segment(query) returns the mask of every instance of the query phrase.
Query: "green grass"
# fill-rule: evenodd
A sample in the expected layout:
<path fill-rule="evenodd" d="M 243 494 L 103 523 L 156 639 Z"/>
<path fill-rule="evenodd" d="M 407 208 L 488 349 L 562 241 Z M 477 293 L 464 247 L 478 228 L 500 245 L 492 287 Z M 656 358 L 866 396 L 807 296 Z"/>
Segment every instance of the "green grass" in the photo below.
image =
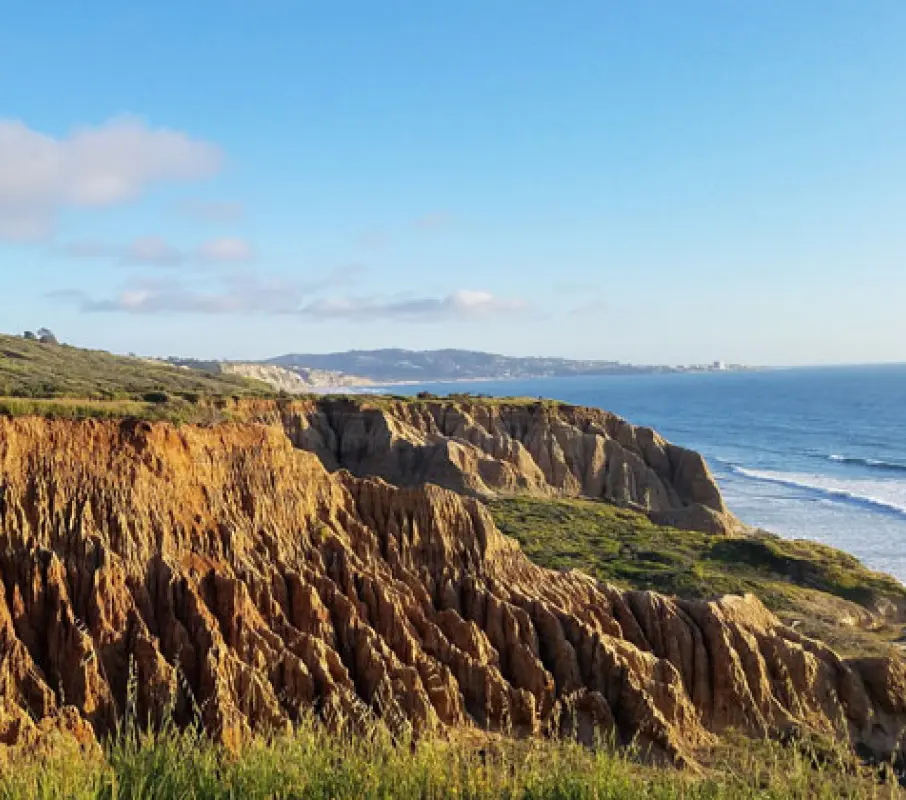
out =
<path fill-rule="evenodd" d="M 89 757 L 62 739 L 40 755 L 15 759 L 0 766 L 0 800 L 119 798 L 132 800 L 308 798 L 330 800 L 469 798 L 483 800 L 502 798 L 542 799 L 721 800 L 824 798 L 884 798 L 900 796 L 891 770 L 862 767 L 843 751 L 800 744 L 785 747 L 769 742 L 741 742 L 715 751 L 702 771 L 685 771 L 641 765 L 625 754 L 616 754 L 604 747 L 594 751 L 572 743 L 537 740 L 515 741 L 470 734 L 458 740 L 395 740 L 377 725 L 368 732 L 332 734 L 310 720 L 305 722 L 293 734 L 254 740 L 238 752 L 227 752 L 196 732 L 167 729 L 157 734 L 132 735 L 115 739 L 105 753 Z"/>
<path fill-rule="evenodd" d="M 169 366 L 138 358 L 117 356 L 101 351 L 86 350 L 65 345 L 46 344 L 0 334 L 0 415 L 16 417 L 36 415 L 51 418 L 76 419 L 119 419 L 133 417 L 152 421 L 163 420 L 178 423 L 210 423 L 230 419 L 226 409 L 233 400 L 247 397 L 272 396 L 273 392 L 265 384 L 239 377 Z"/>
<path fill-rule="evenodd" d="M 822 639 L 844 652 L 883 651 L 902 631 L 901 626 L 889 625 L 868 630 L 858 625 L 840 625 L 840 620 L 853 613 L 852 603 L 871 611 L 886 601 L 906 609 L 906 588 L 893 578 L 867 569 L 853 556 L 815 542 L 785 539 L 765 533 L 735 538 L 657 526 L 642 514 L 598 502 L 578 500 L 551 501 L 522 498 L 495 501 L 489 505 L 500 529 L 520 542 L 528 557 L 540 565 L 557 569 L 576 568 L 626 588 L 648 589 L 689 598 L 708 598 L 723 594 L 752 592 L 786 621 L 800 625 L 804 632 Z"/>
<path fill-rule="evenodd" d="M 76 398 L 10 398 L 0 397 L 0 417 L 23 417 L 36 416 L 48 419 L 82 420 L 86 419 L 109 420 L 138 419 L 148 421 L 164 421 L 177 424 L 192 424 L 207 425 L 231 421 L 234 415 L 229 409 L 229 403 L 222 398 L 208 397 L 188 400 L 179 397 L 169 398 L 163 402 L 149 402 L 134 400 L 88 400 Z"/>
<path fill-rule="evenodd" d="M 138 358 L 117 356 L 101 351 L 86 350 L 65 345 L 43 344 L 14 336 L 0 335 L 0 397 L 15 398 L 79 398 L 96 401 L 113 401 L 176 398 L 190 401 L 199 397 L 271 394 L 270 389 L 264 384 L 238 377 L 169 366 Z"/>

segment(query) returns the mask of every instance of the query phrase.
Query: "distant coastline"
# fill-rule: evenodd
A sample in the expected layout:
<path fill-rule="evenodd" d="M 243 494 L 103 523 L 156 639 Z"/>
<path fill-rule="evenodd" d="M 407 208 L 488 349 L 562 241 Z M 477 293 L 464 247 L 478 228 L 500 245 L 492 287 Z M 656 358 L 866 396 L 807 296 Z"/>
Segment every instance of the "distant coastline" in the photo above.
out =
<path fill-rule="evenodd" d="M 728 373 L 755 370 L 760 368 L 717 361 L 708 364 L 668 365 L 639 365 L 613 361 L 534 357 L 513 357 L 477 351 L 459 350 L 412 351 L 400 349 L 319 354 L 290 354 L 260 361 L 239 362 L 170 357 L 160 363 L 217 374 L 239 375 L 266 383 L 277 391 L 296 394 L 374 393 L 380 387 L 387 389 L 437 383 L 465 384 L 483 382 L 636 375 Z"/>
<path fill-rule="evenodd" d="M 567 374 L 488 375 L 453 378 L 427 378 L 390 381 L 374 381 L 357 385 L 347 385 L 344 389 L 362 393 L 378 393 L 382 390 L 387 389 L 437 384 L 451 385 L 483 383 L 496 383 L 517 382 L 527 380 L 553 380 L 567 378 L 597 378 L 666 375 L 681 375 L 734 374 L 748 372 L 765 372 L 781 368 L 763 367 L 734 366 L 733 368 L 718 369 L 688 369 L 673 367 L 663 367 L 639 368 L 622 371 L 598 372 Z"/>
<path fill-rule="evenodd" d="M 386 349 L 320 354 L 289 354 L 258 362 L 261 366 L 276 367 L 294 372 L 321 372 L 345 377 L 340 383 L 347 385 L 410 386 L 422 383 L 486 381 L 645 374 L 694 374 L 748 371 L 762 368 L 716 361 L 705 364 L 667 365 L 642 365 L 606 360 L 581 360 L 547 357 L 514 357 L 477 351 L 453 350 L 412 351 L 401 349 Z"/>

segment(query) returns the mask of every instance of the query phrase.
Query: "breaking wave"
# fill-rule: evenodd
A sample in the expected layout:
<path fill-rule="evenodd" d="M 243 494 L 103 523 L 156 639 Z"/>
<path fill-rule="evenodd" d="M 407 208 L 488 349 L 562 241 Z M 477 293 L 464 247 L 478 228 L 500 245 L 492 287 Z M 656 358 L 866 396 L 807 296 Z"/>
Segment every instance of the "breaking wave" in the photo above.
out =
<path fill-rule="evenodd" d="M 906 464 L 895 462 L 890 462 L 868 458 L 852 457 L 836 454 L 828 455 L 828 460 L 838 463 L 857 465 L 890 472 L 906 472 Z"/>
<path fill-rule="evenodd" d="M 835 501 L 869 508 L 906 517 L 906 483 L 898 481 L 862 481 L 854 480 L 846 481 L 818 475 L 767 471 L 750 469 L 730 464 L 729 469 L 739 476 L 802 490 L 811 494 Z"/>

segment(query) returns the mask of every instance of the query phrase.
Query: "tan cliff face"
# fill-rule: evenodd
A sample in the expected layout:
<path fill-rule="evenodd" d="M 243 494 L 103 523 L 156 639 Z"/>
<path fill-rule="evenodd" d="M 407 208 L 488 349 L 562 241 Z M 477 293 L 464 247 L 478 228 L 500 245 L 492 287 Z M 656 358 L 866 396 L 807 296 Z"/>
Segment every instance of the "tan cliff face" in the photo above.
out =
<path fill-rule="evenodd" d="M 612 733 L 682 763 L 727 727 L 774 736 L 805 727 L 833 733 L 843 728 L 853 742 L 886 756 L 899 743 L 906 723 L 906 671 L 898 659 L 848 661 L 782 625 L 753 597 L 729 597 L 711 603 L 674 600 L 645 592 L 620 592 L 577 572 L 559 573 L 535 567 L 496 527 L 481 503 L 436 486 L 402 487 L 325 469 L 319 457 L 294 447 L 282 426 L 245 424 L 177 428 L 165 423 L 64 422 L 30 418 L 0 423 L 0 744 L 28 746 L 49 730 L 66 729 L 86 742 L 111 731 L 128 710 L 140 719 L 201 719 L 212 734 L 233 745 L 254 731 L 280 730 L 311 709 L 328 721 L 368 709 L 395 725 L 409 723 L 418 731 L 466 725 L 516 733 L 576 733 L 585 740 Z"/>
<path fill-rule="evenodd" d="M 606 500 L 647 512 L 656 523 L 711 532 L 726 532 L 738 524 L 727 509 L 702 455 L 669 443 L 651 429 L 634 426 L 612 414 L 601 410 L 546 403 L 461 401 L 385 402 L 328 399 L 308 404 L 294 404 L 283 407 L 282 420 L 296 445 L 316 453 L 329 469 L 345 468 L 360 476 L 377 476 L 399 485 L 436 484 L 484 499 L 498 495 L 579 496 Z"/>

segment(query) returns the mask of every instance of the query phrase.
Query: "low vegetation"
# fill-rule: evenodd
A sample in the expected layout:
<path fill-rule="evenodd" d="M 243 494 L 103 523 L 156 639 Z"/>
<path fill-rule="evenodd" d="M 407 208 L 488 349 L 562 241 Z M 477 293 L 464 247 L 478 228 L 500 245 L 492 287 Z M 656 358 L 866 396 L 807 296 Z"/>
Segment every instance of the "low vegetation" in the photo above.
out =
<path fill-rule="evenodd" d="M 761 531 L 748 537 L 731 538 L 658 526 L 641 514 L 600 502 L 581 500 L 541 500 L 523 498 L 495 501 L 490 507 L 500 530 L 518 540 L 528 556 L 538 564 L 555 569 L 576 568 L 622 587 L 653 590 L 689 598 L 707 598 L 728 593 L 754 593 L 786 622 L 846 653 L 884 652 L 902 633 L 902 625 L 883 624 L 875 611 L 897 608 L 906 609 L 906 588 L 891 577 L 869 570 L 851 555 L 812 541 L 788 540 Z"/>
<path fill-rule="evenodd" d="M 532 740 L 519 742 L 474 734 L 458 740 L 412 740 L 394 738 L 377 725 L 367 734 L 328 733 L 323 726 L 306 720 L 293 734 L 254 741 L 237 753 L 228 752 L 193 730 L 122 736 L 112 742 L 105 754 L 89 756 L 62 740 L 41 755 L 0 766 L 0 799 L 134 800 L 307 798 L 329 800 L 468 798 L 475 800 L 519 799 L 702 800 L 884 798 L 901 797 L 890 767 L 871 768 L 858 764 L 844 750 L 801 743 L 787 747 L 764 741 L 717 749 L 704 769 L 683 771 L 641 765 L 628 756 L 603 748 L 593 751 L 573 743 Z"/>
<path fill-rule="evenodd" d="M 265 385 L 239 377 L 175 367 L 138 358 L 118 356 L 102 351 L 85 350 L 52 341 L 0 335 L 0 398 L 79 398 L 85 401 L 142 401 L 160 404 L 170 398 L 191 401 L 200 397 L 267 394 L 270 389 Z"/>

